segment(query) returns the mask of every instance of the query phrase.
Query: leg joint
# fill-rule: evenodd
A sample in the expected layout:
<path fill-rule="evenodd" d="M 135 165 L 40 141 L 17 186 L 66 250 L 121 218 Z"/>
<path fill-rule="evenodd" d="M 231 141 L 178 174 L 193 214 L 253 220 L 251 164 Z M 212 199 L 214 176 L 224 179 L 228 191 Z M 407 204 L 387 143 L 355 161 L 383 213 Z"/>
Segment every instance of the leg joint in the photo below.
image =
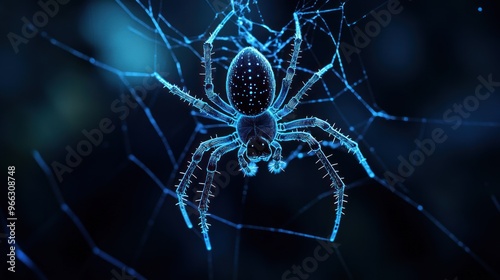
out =
<path fill-rule="evenodd" d="M 207 96 L 211 99 L 214 99 L 210 97 L 212 97 L 213 89 L 213 85 L 210 81 L 209 83 L 206 83 L 205 86 L 205 90 L 206 90 L 208 95 L 210 96 Z"/>
<path fill-rule="evenodd" d="M 208 52 L 209 55 L 212 49 L 212 43 L 208 42 L 205 42 L 203 45 L 205 53 L 206 52 Z"/>
<path fill-rule="evenodd" d="M 312 139 L 308 141 L 309 145 L 313 151 L 318 151 L 320 148 L 319 142 L 318 142 L 314 139 Z"/>
<path fill-rule="evenodd" d="M 198 162 L 201 161 L 202 156 L 202 152 L 195 152 L 192 157 L 192 161 L 194 162 Z"/>

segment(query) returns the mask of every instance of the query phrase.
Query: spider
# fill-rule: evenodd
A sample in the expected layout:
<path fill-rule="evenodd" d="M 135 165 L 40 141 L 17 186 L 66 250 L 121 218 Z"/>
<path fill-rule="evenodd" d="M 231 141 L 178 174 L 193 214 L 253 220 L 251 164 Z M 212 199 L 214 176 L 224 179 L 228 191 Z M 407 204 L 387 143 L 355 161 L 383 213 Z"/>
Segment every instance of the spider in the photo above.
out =
<path fill-rule="evenodd" d="M 344 183 L 322 150 L 318 141 L 308 132 L 297 130 L 303 128 L 318 127 L 331 135 L 350 151 L 352 151 L 370 177 L 375 177 L 357 144 L 325 121 L 316 117 L 302 118 L 287 122 L 279 122 L 294 110 L 307 90 L 316 82 L 332 67 L 332 63 L 317 71 L 287 103 L 283 106 L 295 73 L 302 37 L 297 13 L 294 13 L 295 33 L 292 56 L 279 92 L 275 99 L 276 83 L 272 68 L 266 57 L 253 47 L 246 47 L 240 50 L 233 59 L 228 69 L 226 81 L 226 91 L 229 104 L 213 91 L 211 58 L 212 44 L 218 33 L 235 12 L 231 11 L 222 21 L 203 45 L 205 74 L 205 93 L 209 100 L 220 109 L 217 109 L 166 81 L 157 73 L 153 73 L 154 77 L 164 85 L 172 94 L 176 95 L 213 119 L 218 120 L 235 129 L 234 133 L 202 142 L 195 151 L 182 178 L 177 186 L 178 205 L 188 228 L 193 228 L 185 207 L 186 191 L 190 183 L 190 178 L 205 152 L 212 150 L 206 170 L 206 176 L 198 207 L 201 229 L 207 250 L 211 250 L 207 217 L 208 206 L 218 161 L 224 154 L 237 149 L 238 162 L 245 176 L 254 176 L 257 172 L 257 162 L 263 161 L 268 162 L 268 170 L 272 173 L 280 173 L 287 165 L 282 159 L 282 148 L 279 141 L 300 141 L 308 144 L 321 163 L 331 180 L 331 187 L 335 188 L 334 193 L 336 208 L 334 226 L 329 240 L 333 242 L 339 228 L 344 202 Z"/>

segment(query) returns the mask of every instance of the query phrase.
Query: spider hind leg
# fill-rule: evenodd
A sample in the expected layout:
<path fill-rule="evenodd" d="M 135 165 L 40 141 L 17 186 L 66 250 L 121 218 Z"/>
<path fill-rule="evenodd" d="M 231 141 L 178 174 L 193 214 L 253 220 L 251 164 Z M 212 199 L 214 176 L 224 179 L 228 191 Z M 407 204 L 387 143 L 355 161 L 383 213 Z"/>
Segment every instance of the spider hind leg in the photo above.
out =
<path fill-rule="evenodd" d="M 231 142 L 231 140 L 237 135 L 233 134 L 228 136 L 215 138 L 202 142 L 193 154 L 191 160 L 188 165 L 188 167 L 184 173 L 182 178 L 177 186 L 176 190 L 178 201 L 177 205 L 179 205 L 180 210 L 188 228 L 193 228 L 192 224 L 189 218 L 189 214 L 186 210 L 186 206 L 187 196 L 186 192 L 191 182 L 191 178 L 195 170 L 202 158 L 204 153 L 213 148 L 216 148 L 220 146 Z"/>
<path fill-rule="evenodd" d="M 353 153 L 356 157 L 361 166 L 363 167 L 370 178 L 374 178 L 375 175 L 365 158 L 361 152 L 357 143 L 346 136 L 340 132 L 340 130 L 336 129 L 324 120 L 314 117 L 306 118 L 294 120 L 289 122 L 282 123 L 278 126 L 280 131 L 291 130 L 305 128 L 317 127 L 321 129 L 331 135 L 336 139 L 339 140 L 341 145 L 345 147 L 348 151 Z"/>
<path fill-rule="evenodd" d="M 200 225 L 207 250 L 210 251 L 212 247 L 211 246 L 209 235 L 208 233 L 210 225 L 207 220 L 210 197 L 214 197 L 211 192 L 211 188 L 214 187 L 213 182 L 214 175 L 216 171 L 217 164 L 221 157 L 228 152 L 233 150 L 238 147 L 238 141 L 234 139 L 232 141 L 215 149 L 211 154 L 207 168 L 207 173 L 205 181 L 203 185 L 203 189 L 201 192 L 201 196 L 199 200 L 198 210 L 200 215 Z"/>
<path fill-rule="evenodd" d="M 301 141 L 309 144 L 309 145 L 312 150 L 316 155 L 323 166 L 327 173 L 324 177 L 329 176 L 331 180 L 331 187 L 335 188 L 334 193 L 336 207 L 335 216 L 334 227 L 332 233 L 330 237 L 330 241 L 333 242 L 337 234 L 340 224 L 341 217 L 343 213 L 344 194 L 345 185 L 344 184 L 331 163 L 329 162 L 327 157 L 322 150 L 317 140 L 310 134 L 306 132 L 278 132 L 276 140 L 281 141 Z"/>

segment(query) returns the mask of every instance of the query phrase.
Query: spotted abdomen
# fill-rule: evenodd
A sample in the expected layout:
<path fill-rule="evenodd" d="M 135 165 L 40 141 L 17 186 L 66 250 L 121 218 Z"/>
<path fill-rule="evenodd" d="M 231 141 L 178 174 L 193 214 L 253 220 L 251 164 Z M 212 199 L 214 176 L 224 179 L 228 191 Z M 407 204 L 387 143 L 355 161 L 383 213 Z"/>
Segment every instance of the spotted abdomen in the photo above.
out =
<path fill-rule="evenodd" d="M 257 50 L 251 47 L 248 47 L 241 50 L 234 58 L 229 67 L 226 82 L 226 89 L 228 98 L 232 106 L 240 113 L 249 116 L 253 116 L 258 115 L 265 111 L 271 104 L 274 98 L 275 92 L 275 78 L 270 64 L 266 58 Z"/>

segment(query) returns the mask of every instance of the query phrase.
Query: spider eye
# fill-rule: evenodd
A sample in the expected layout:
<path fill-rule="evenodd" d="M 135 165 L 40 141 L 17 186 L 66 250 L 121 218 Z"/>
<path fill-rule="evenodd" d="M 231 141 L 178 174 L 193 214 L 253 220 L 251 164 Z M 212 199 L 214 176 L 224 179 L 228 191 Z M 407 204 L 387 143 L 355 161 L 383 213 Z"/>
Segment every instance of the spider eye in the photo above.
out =
<path fill-rule="evenodd" d="M 271 150 L 267 141 L 263 138 L 258 136 L 253 136 L 255 137 L 251 137 L 247 143 L 247 149 L 246 153 L 248 158 L 252 161 L 268 160 L 269 159 L 271 154 Z"/>

